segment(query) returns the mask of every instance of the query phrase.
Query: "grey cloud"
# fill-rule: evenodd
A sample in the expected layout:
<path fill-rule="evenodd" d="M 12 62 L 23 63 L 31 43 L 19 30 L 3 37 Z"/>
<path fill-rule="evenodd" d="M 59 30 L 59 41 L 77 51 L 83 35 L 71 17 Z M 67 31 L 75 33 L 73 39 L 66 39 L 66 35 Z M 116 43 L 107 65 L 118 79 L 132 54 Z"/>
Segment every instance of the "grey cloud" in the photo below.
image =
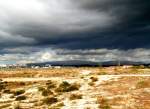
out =
<path fill-rule="evenodd" d="M 117 60 L 123 61 L 127 61 L 142 62 L 149 63 L 150 61 L 150 50 L 148 49 L 132 49 L 125 51 L 126 50 L 111 49 L 113 50 L 105 49 L 100 49 L 82 50 L 77 50 L 59 49 L 52 49 L 46 48 L 48 49 L 41 49 L 40 51 L 32 53 L 32 52 L 28 54 L 18 54 L 20 53 L 14 54 L 8 54 L 0 55 L 0 61 L 11 61 L 9 60 L 20 63 L 38 62 L 58 61 L 75 60 L 92 61 L 96 62 L 111 61 L 119 61 Z M 84 53 L 87 53 L 85 56 Z"/>
<path fill-rule="evenodd" d="M 16 35 L 14 34 L 8 33 L 4 31 L 1 31 L 0 29 L 0 44 L 3 45 L 12 45 L 16 43 L 18 44 L 16 45 L 21 44 L 31 44 L 35 43 L 35 40 L 32 38 L 25 37 L 17 34 Z"/>
<path fill-rule="evenodd" d="M 35 40 L 40 43 L 43 41 L 48 40 L 50 41 L 56 38 L 64 39 L 62 38 L 64 38 L 88 36 L 89 37 L 88 33 L 93 33 L 96 31 L 100 32 L 106 31 L 113 28 L 121 28 L 122 26 L 116 24 L 120 24 L 121 22 L 126 23 L 126 19 L 134 17 L 140 13 L 142 13 L 138 10 L 140 10 L 145 2 L 140 5 L 141 3 L 137 0 L 132 0 L 132 2 L 129 0 L 123 1 L 125 0 L 79 0 L 81 1 L 69 0 L 30 0 L 30 2 L 25 0 L 12 0 L 14 1 L 7 0 L 3 0 L 1 1 L 0 2 L 0 24 L 4 26 L 0 27 L 1 31 L 5 31 L 10 34 L 15 34 L 14 37 L 15 39 L 15 35 L 19 35 L 23 37 L 27 37 L 32 38 Z M 80 35 L 80 33 L 84 34 L 86 35 Z M 101 32 L 100 34 L 99 32 L 100 36 L 98 37 L 101 37 Z M 89 36 L 93 37 L 93 35 Z"/>
<path fill-rule="evenodd" d="M 81 59 L 95 61 L 99 60 L 101 61 L 121 59 L 122 60 L 144 61 L 149 62 L 150 47 L 149 40 L 149 26 L 150 24 L 149 19 L 150 17 L 148 13 L 149 7 L 149 1 L 133 0 L 29 0 L 31 1 L 23 0 L 0 0 L 0 50 L 0 61 L 13 60 L 17 62 L 26 62 L 54 60 L 83 60 Z M 45 51 L 42 50 L 45 48 Z"/>
<path fill-rule="evenodd" d="M 54 30 L 60 32 L 64 32 L 81 31 L 89 29 L 96 27 L 102 27 L 102 28 L 113 23 L 112 15 L 111 17 L 108 13 L 100 12 L 98 13 L 94 11 L 90 11 L 75 7 L 73 1 L 69 4 L 68 5 L 69 0 L 61 0 L 63 1 L 55 0 L 48 1 L 36 0 L 32 0 L 28 2 L 24 0 L 16 0 L 12 1 L 6 0 L 0 2 L 1 10 L 2 13 L 1 17 L 7 17 L 4 22 L 6 22 L 6 24 L 10 26 L 14 26 L 14 28 L 10 28 L 14 31 L 23 31 L 18 29 L 20 29 L 20 26 L 24 31 L 28 30 L 28 26 L 31 30 L 41 28 L 39 29 L 44 28 L 43 29 L 48 31 L 53 32 Z M 31 26 L 36 27 L 34 28 L 30 28 Z"/>

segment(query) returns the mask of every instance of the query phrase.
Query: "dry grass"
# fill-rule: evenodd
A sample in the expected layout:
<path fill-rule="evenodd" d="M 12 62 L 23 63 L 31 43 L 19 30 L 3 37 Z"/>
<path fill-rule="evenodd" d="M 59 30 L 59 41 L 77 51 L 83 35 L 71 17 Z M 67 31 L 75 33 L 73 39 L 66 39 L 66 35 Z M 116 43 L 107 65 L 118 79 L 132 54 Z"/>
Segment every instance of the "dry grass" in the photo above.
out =
<path fill-rule="evenodd" d="M 16 101 L 20 104 L 14 109 L 24 108 L 22 109 L 60 109 L 66 106 L 66 101 L 69 100 L 67 105 L 72 109 L 71 105 L 72 106 L 79 106 L 73 109 L 79 109 L 80 105 L 87 109 L 93 109 L 91 108 L 98 109 L 150 109 L 150 77 L 120 77 L 116 79 L 114 78 L 104 80 L 106 79 L 102 75 L 109 77 L 105 74 L 127 74 L 132 73 L 143 74 L 150 73 L 150 69 L 145 69 L 141 67 L 139 68 L 132 67 L 128 68 L 116 67 L 110 67 L 106 68 L 100 67 L 100 68 L 97 67 L 93 68 L 67 68 L 53 69 L 55 68 L 47 69 L 17 69 L 9 70 L 11 69 L 4 70 L 0 69 L 0 78 L 2 78 L 10 77 L 8 78 L 25 77 L 31 78 L 32 76 L 35 80 L 42 77 L 50 77 L 49 80 L 29 81 L 13 81 L 5 82 L 1 80 L 0 83 L 0 108 L 4 106 L 8 108 Z M 81 74 L 82 70 L 91 72 L 90 74 L 86 75 Z"/>
<path fill-rule="evenodd" d="M 149 81 L 141 80 L 140 82 L 139 80 L 136 86 L 136 88 L 145 88 L 150 87 L 150 82 Z"/>
<path fill-rule="evenodd" d="M 74 77 L 78 75 L 83 70 L 89 70 L 94 74 L 100 75 L 113 74 L 138 74 L 149 73 L 150 75 L 150 69 L 146 68 L 136 67 L 137 68 L 133 67 L 126 68 L 120 67 L 85 67 L 77 68 L 69 67 L 66 67 L 58 69 L 56 68 L 51 68 L 45 69 L 41 68 L 37 69 L 24 68 L 8 69 L 0 69 L 0 76 L 1 78 L 18 77 L 48 77 Z"/>

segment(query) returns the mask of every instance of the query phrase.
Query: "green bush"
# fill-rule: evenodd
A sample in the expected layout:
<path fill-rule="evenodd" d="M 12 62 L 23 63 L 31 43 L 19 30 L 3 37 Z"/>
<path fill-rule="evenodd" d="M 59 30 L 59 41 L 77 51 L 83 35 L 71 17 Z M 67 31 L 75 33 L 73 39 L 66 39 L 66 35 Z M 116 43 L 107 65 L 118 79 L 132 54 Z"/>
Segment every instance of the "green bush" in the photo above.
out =
<path fill-rule="evenodd" d="M 25 90 L 18 90 L 14 92 L 14 95 L 17 96 L 25 93 Z"/>
<path fill-rule="evenodd" d="M 18 96 L 17 98 L 16 96 L 16 101 L 26 100 L 26 96 Z"/>
<path fill-rule="evenodd" d="M 72 91 L 77 90 L 80 88 L 80 85 L 75 83 L 73 84 L 71 84 L 65 81 L 63 81 L 55 91 L 60 92 L 68 92 Z"/>
<path fill-rule="evenodd" d="M 63 81 L 60 85 L 60 87 L 69 87 L 70 85 L 71 84 L 66 81 Z"/>

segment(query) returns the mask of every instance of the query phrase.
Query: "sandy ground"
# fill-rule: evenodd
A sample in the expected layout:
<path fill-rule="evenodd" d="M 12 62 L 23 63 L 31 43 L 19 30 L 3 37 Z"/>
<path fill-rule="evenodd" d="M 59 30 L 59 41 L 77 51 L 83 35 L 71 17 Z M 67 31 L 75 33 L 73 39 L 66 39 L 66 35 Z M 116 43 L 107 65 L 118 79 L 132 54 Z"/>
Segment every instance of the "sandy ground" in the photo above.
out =
<path fill-rule="evenodd" d="M 40 81 L 55 80 L 66 80 L 65 76 L 64 79 L 62 76 L 61 78 L 59 77 L 48 77 L 50 78 L 43 77 L 31 78 L 33 77 L 29 78 L 19 77 L 17 78 L 0 78 L 4 81 L 11 82 L 19 82 L 34 81 Z M 137 74 L 129 74 L 127 75 L 102 75 L 98 76 L 102 79 L 100 80 L 107 80 L 108 79 L 109 81 L 109 78 L 114 78 L 119 77 L 117 78 L 122 77 L 150 77 L 150 73 L 149 75 L 143 74 L 144 75 L 139 74 L 141 75 Z M 79 78 L 72 77 L 68 77 L 71 79 L 77 79 Z"/>
<path fill-rule="evenodd" d="M 87 70 L 81 70 L 78 75 L 71 77 L 73 76 L 49 77 L 19 77 L 1 78 L 4 82 L 8 82 L 9 83 L 14 84 L 22 82 L 26 83 L 30 83 L 29 85 L 21 86 L 25 91 L 26 92 L 22 95 L 26 95 L 28 99 L 27 100 L 17 101 L 13 98 L 11 98 L 12 94 L 9 94 L 1 93 L 0 100 L 0 109 L 15 109 L 13 105 L 19 104 L 22 108 L 20 109 L 74 109 L 150 109 L 150 74 L 134 74 L 108 75 L 99 75 L 95 74 L 90 70 L 85 69 Z M 79 83 L 81 86 L 79 90 L 77 90 L 70 92 L 65 92 L 59 95 L 55 95 L 59 100 L 59 102 L 63 102 L 63 106 L 56 108 L 57 102 L 56 104 L 48 105 L 42 104 L 38 105 L 36 104 L 41 103 L 42 99 L 46 97 L 42 96 L 38 89 L 39 85 L 41 87 L 45 87 L 45 83 L 49 80 L 53 81 L 57 81 L 59 85 L 61 82 L 66 81 L 69 83 Z M 83 95 L 81 99 L 70 100 L 70 95 L 72 94 L 79 94 Z M 140 83 L 142 80 L 142 86 L 145 80 L 148 84 L 139 88 L 136 88 L 139 81 Z M 92 83 L 91 77 L 95 77 L 97 80 L 93 82 Z M 21 88 L 16 85 L 17 86 L 13 88 L 13 90 L 17 90 Z M 105 105 L 109 105 L 106 108 Z"/>

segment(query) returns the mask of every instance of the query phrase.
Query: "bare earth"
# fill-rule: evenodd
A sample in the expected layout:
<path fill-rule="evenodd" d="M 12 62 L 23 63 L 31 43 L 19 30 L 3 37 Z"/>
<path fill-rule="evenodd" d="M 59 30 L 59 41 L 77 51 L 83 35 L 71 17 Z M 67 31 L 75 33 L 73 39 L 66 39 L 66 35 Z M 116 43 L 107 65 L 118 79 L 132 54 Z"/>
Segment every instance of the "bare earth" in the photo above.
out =
<path fill-rule="evenodd" d="M 72 68 L 50 69 L 5 69 L 0 71 L 0 79 L 1 77 L 0 86 L 0 109 L 150 109 L 150 69 L 146 68 L 133 68 L 111 67 L 106 68 Z"/>

